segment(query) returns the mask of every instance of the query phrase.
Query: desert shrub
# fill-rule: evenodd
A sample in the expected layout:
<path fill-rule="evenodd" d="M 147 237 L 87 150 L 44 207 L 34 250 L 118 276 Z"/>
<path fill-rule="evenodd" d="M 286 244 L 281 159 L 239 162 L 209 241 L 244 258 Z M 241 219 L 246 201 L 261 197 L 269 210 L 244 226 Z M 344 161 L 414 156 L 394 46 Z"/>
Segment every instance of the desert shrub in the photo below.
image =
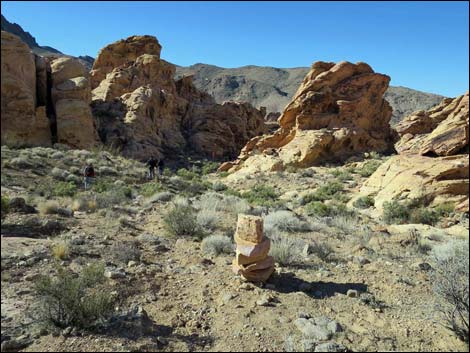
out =
<path fill-rule="evenodd" d="M 81 170 L 80 168 L 73 166 L 69 168 L 69 172 L 72 174 L 79 176 L 81 176 L 82 175 Z"/>
<path fill-rule="evenodd" d="M 348 170 L 342 169 L 333 169 L 335 170 L 331 171 L 331 175 L 335 177 L 339 182 L 344 182 L 352 179 L 352 175 L 351 174 Z"/>
<path fill-rule="evenodd" d="M 257 185 L 249 191 L 241 193 L 241 197 L 246 199 L 250 203 L 255 205 L 271 207 L 275 205 L 278 201 L 279 195 L 273 187 L 264 185 Z"/>
<path fill-rule="evenodd" d="M 164 222 L 167 230 L 171 235 L 178 236 L 199 236 L 201 232 L 200 227 L 197 222 L 196 214 L 194 208 L 189 205 L 182 205 L 175 203 L 172 207 L 164 217 Z"/>
<path fill-rule="evenodd" d="M 432 247 L 427 243 L 424 240 L 416 229 L 411 229 L 409 232 L 408 237 L 406 243 L 408 247 L 409 247 L 415 252 L 422 254 L 428 254 L 432 249 Z"/>
<path fill-rule="evenodd" d="M 168 177 L 170 177 L 172 173 L 171 169 L 169 168 L 164 168 L 163 172 L 163 176 Z"/>
<path fill-rule="evenodd" d="M 140 190 L 140 194 L 146 197 L 149 197 L 157 193 L 158 192 L 162 191 L 162 187 L 160 183 L 154 182 L 147 182 L 149 183 L 142 184 Z"/>
<path fill-rule="evenodd" d="M 438 222 L 440 217 L 439 215 L 435 210 L 422 207 L 419 208 L 411 210 L 409 217 L 409 221 L 412 223 L 418 223 L 423 224 L 434 225 Z"/>
<path fill-rule="evenodd" d="M 160 202 L 166 202 L 170 201 L 173 197 L 174 195 L 173 193 L 164 191 L 165 192 L 159 192 L 155 194 L 150 197 L 149 198 L 147 202 L 151 203 Z"/>
<path fill-rule="evenodd" d="M 407 222 L 410 216 L 410 211 L 408 207 L 402 204 L 395 200 L 389 202 L 384 202 L 383 207 L 383 220 L 388 224 L 402 224 Z"/>
<path fill-rule="evenodd" d="M 216 162 L 206 161 L 203 165 L 201 169 L 202 176 L 203 175 L 205 175 L 216 172 L 219 166 L 219 163 Z"/>
<path fill-rule="evenodd" d="M 356 173 L 362 176 L 363 177 L 368 177 L 372 175 L 378 168 L 382 163 L 380 160 L 370 160 L 363 164 L 360 168 L 356 170 Z"/>
<path fill-rule="evenodd" d="M 50 174 L 55 178 L 61 180 L 65 180 L 66 178 L 69 174 L 68 172 L 62 169 L 55 167 L 51 170 L 51 172 Z"/>
<path fill-rule="evenodd" d="M 222 178 L 224 178 L 228 176 L 229 174 L 229 172 L 225 171 L 221 171 L 223 172 L 219 172 L 218 175 Z"/>
<path fill-rule="evenodd" d="M 379 159 L 381 158 L 380 153 L 379 153 L 375 151 L 371 151 L 370 153 L 369 151 L 369 158 L 372 159 Z"/>
<path fill-rule="evenodd" d="M 336 198 L 338 194 L 342 192 L 344 188 L 342 184 L 336 181 L 331 181 L 317 188 L 314 193 L 311 193 L 303 197 L 303 203 L 306 204 L 312 201 L 324 201 Z"/>
<path fill-rule="evenodd" d="M 218 192 L 223 191 L 227 189 L 227 186 L 224 184 L 220 182 L 215 182 L 212 187 L 213 190 Z"/>
<path fill-rule="evenodd" d="M 52 192 L 54 196 L 65 197 L 67 196 L 72 197 L 76 194 L 78 190 L 76 184 L 72 182 L 57 182 L 54 186 Z"/>
<path fill-rule="evenodd" d="M 95 178 L 94 182 L 92 183 L 92 187 L 95 192 L 100 193 L 106 192 L 113 189 L 114 187 L 114 185 L 111 180 L 104 178 Z"/>
<path fill-rule="evenodd" d="M 318 257 L 321 261 L 325 262 L 329 261 L 331 256 L 334 252 L 332 248 L 328 243 L 324 242 L 313 242 L 315 243 L 309 245 L 309 247 L 308 252 L 313 254 Z"/>
<path fill-rule="evenodd" d="M 110 250 L 111 257 L 117 262 L 126 265 L 131 261 L 140 261 L 141 255 L 141 251 L 139 247 L 137 242 L 131 241 L 129 242 L 121 242 L 113 243 Z"/>
<path fill-rule="evenodd" d="M 207 255 L 219 256 L 221 254 L 231 254 L 234 250 L 234 245 L 229 237 L 221 235 L 210 235 L 212 236 L 205 237 L 202 242 L 201 247 L 203 253 Z"/>
<path fill-rule="evenodd" d="M 199 177 L 198 173 L 192 170 L 190 170 L 183 168 L 179 168 L 181 169 L 178 169 L 176 174 L 180 177 L 184 179 L 189 180 L 199 179 Z"/>
<path fill-rule="evenodd" d="M 2 219 L 8 214 L 9 210 L 9 199 L 7 196 L 1 195 L 1 219 Z"/>
<path fill-rule="evenodd" d="M 435 270 L 432 277 L 433 286 L 437 301 L 437 311 L 441 314 L 444 321 L 444 325 L 451 330 L 462 340 L 468 344 L 469 340 L 469 244 L 468 240 L 454 240 L 442 246 L 435 247 L 433 251 L 433 256 L 435 263 Z"/>
<path fill-rule="evenodd" d="M 329 223 L 329 225 L 338 229 L 347 234 L 356 234 L 359 230 L 359 223 L 354 213 L 348 213 L 348 210 L 343 213 L 338 213 L 334 214 Z"/>
<path fill-rule="evenodd" d="M 180 196 L 176 196 L 173 201 L 173 204 L 179 206 L 184 207 L 188 207 L 190 206 L 190 202 L 189 201 L 186 197 Z"/>
<path fill-rule="evenodd" d="M 132 197 L 132 190 L 128 187 L 115 187 L 113 190 L 107 191 L 96 195 L 96 203 L 98 208 L 109 208 L 114 205 L 123 204 L 130 200 Z"/>
<path fill-rule="evenodd" d="M 67 258 L 70 254 L 70 248 L 68 243 L 64 241 L 62 241 L 52 245 L 51 251 L 54 258 L 58 260 L 62 260 Z"/>
<path fill-rule="evenodd" d="M 19 169 L 29 169 L 34 168 L 34 164 L 30 161 L 30 159 L 23 157 L 16 157 L 18 158 L 13 158 L 9 163 L 10 166 Z"/>
<path fill-rule="evenodd" d="M 100 323 L 110 317 L 114 308 L 114 299 L 108 286 L 106 286 L 106 279 L 104 275 L 104 265 L 92 264 L 85 268 L 79 276 L 77 276 L 69 270 L 61 267 L 57 267 L 57 273 L 53 278 L 49 275 L 40 276 L 35 285 L 35 289 L 40 301 L 39 311 L 41 320 L 48 324 L 51 324 L 60 328 L 73 327 L 92 330 Z"/>
<path fill-rule="evenodd" d="M 434 209 L 439 216 L 442 217 L 447 217 L 451 215 L 454 211 L 455 207 L 455 203 L 451 202 L 447 202 L 439 205 L 434 208 Z"/>
<path fill-rule="evenodd" d="M 235 216 L 241 213 L 247 213 L 250 207 L 246 200 L 240 198 L 235 196 L 220 194 L 212 192 L 204 193 L 195 204 L 198 209 L 203 210 L 212 210 L 220 213 L 220 212 L 229 214 Z"/>
<path fill-rule="evenodd" d="M 75 175 L 71 174 L 69 174 L 65 179 L 66 182 L 71 182 L 77 185 L 80 184 L 81 180 L 81 178 Z"/>
<path fill-rule="evenodd" d="M 39 212 L 44 215 L 51 214 L 57 214 L 60 207 L 58 202 L 54 200 L 48 200 L 48 201 L 41 203 L 38 206 Z"/>
<path fill-rule="evenodd" d="M 195 196 L 202 193 L 212 187 L 206 182 L 204 182 L 197 179 L 193 179 L 193 180 L 187 183 L 182 191 L 183 194 L 190 196 Z"/>
<path fill-rule="evenodd" d="M 264 230 L 268 236 L 277 231 L 288 232 L 299 232 L 308 231 L 310 228 L 308 223 L 300 220 L 295 214 L 289 211 L 280 210 L 271 212 L 264 217 Z"/>
<path fill-rule="evenodd" d="M 199 210 L 196 217 L 197 223 L 199 226 L 207 230 L 213 230 L 215 229 L 218 218 L 218 214 L 215 210 L 211 209 L 203 209 Z"/>
<path fill-rule="evenodd" d="M 92 212 L 96 210 L 97 209 L 97 205 L 96 198 L 90 195 L 79 195 L 81 196 L 75 198 L 72 202 L 72 203 L 71 207 L 73 211 L 83 211 Z"/>
<path fill-rule="evenodd" d="M 52 160 L 53 159 L 61 159 L 65 157 L 63 156 L 65 156 L 63 152 L 57 151 L 55 152 L 51 155 Z"/>
<path fill-rule="evenodd" d="M 353 206 L 360 209 L 366 209 L 371 207 L 374 206 L 375 202 L 374 198 L 370 196 L 363 196 L 354 201 Z"/>
<path fill-rule="evenodd" d="M 271 246 L 270 250 L 269 255 L 273 257 L 276 262 L 283 266 L 287 266 L 296 263 L 300 260 L 302 251 L 302 243 L 299 241 L 283 235 L 277 235 L 271 236 Z"/>
<path fill-rule="evenodd" d="M 108 175 L 113 176 L 118 174 L 117 170 L 111 167 L 106 166 L 102 166 L 98 168 L 98 171 L 99 175 Z"/>
<path fill-rule="evenodd" d="M 319 217 L 325 217 L 329 215 L 331 211 L 330 209 L 327 205 L 320 201 L 312 201 L 305 206 L 305 209 L 308 215 L 311 215 Z"/>

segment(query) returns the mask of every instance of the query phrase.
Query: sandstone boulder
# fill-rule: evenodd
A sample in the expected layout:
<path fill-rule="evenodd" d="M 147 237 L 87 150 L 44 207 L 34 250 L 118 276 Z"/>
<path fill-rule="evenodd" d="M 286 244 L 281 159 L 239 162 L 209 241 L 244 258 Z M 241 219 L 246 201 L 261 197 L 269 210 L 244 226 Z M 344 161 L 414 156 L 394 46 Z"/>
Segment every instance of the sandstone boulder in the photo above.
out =
<path fill-rule="evenodd" d="M 57 142 L 65 144 L 74 148 L 85 148 L 89 149 L 98 144 L 98 138 L 95 125 L 90 106 L 91 100 L 91 91 L 86 69 L 76 58 L 62 57 L 52 61 L 51 66 L 52 103 L 54 107 L 57 130 Z"/>
<path fill-rule="evenodd" d="M 211 96 L 196 89 L 190 76 L 174 81 L 175 66 L 161 59 L 160 54 L 161 47 L 155 37 L 147 36 L 134 36 L 112 44 L 101 50 L 91 72 L 93 101 L 92 105 L 100 138 L 105 143 L 121 150 L 125 156 L 141 159 L 146 159 L 151 155 L 158 157 L 167 156 L 175 156 L 185 151 L 215 158 L 224 158 L 236 156 L 244 144 L 251 138 L 264 132 L 265 128 L 263 119 L 265 112 L 256 109 L 247 104 L 230 102 L 219 106 Z"/>
<path fill-rule="evenodd" d="M 1 38 L 1 143 L 8 145 L 25 145 L 36 146 L 40 145 L 45 146 L 51 145 L 51 132 L 49 126 L 49 121 L 46 115 L 41 99 L 38 99 L 36 86 L 37 80 L 35 56 L 31 52 L 28 46 L 24 43 L 16 36 L 7 32 L 1 31 Z M 39 79 L 42 80 L 42 72 Z"/>
<path fill-rule="evenodd" d="M 396 126 L 397 132 L 402 136 L 395 146 L 398 153 L 409 153 L 433 156 L 447 156 L 462 153 L 468 153 L 469 139 L 469 92 L 454 99 L 445 99 L 437 106 L 426 112 L 422 111 L 413 114 L 407 117 L 400 123 Z"/>
<path fill-rule="evenodd" d="M 384 202 L 394 200 L 421 199 L 431 206 L 449 202 L 461 204 L 464 209 L 466 202 L 468 206 L 469 182 L 469 154 L 453 156 L 441 157 L 431 157 L 416 155 L 400 155 L 392 157 L 382 165 L 376 171 L 364 184 L 361 188 L 361 195 L 375 195 L 375 207 L 382 212 Z"/>
<path fill-rule="evenodd" d="M 221 169 L 235 171 L 246 165 L 248 168 L 273 171 L 282 169 L 287 166 L 306 167 L 318 164 L 330 160 L 342 160 L 354 154 L 369 151 L 385 152 L 392 149 L 395 136 L 389 125 L 392 110 L 383 97 L 390 80 L 388 76 L 376 73 L 365 63 L 354 64 L 347 62 L 333 63 L 315 62 L 292 100 L 287 106 L 279 119 L 280 127 L 274 134 L 255 138 L 246 144 L 238 160 L 232 163 L 224 165 Z"/>

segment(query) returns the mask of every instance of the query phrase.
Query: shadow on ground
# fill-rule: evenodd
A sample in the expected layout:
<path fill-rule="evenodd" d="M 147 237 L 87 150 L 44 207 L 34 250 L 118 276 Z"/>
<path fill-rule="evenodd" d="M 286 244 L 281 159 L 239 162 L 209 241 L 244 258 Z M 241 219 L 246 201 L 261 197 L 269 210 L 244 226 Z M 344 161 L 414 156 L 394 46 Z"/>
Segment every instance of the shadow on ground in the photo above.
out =
<path fill-rule="evenodd" d="M 287 293 L 302 292 L 313 298 L 321 299 L 335 296 L 337 294 L 347 294 L 348 290 L 356 290 L 365 293 L 368 289 L 367 285 L 360 283 L 340 283 L 319 281 L 311 282 L 305 281 L 297 277 L 292 273 L 283 273 L 279 274 L 275 274 L 269 279 L 268 283 L 275 286 L 274 290 L 280 293 Z"/>

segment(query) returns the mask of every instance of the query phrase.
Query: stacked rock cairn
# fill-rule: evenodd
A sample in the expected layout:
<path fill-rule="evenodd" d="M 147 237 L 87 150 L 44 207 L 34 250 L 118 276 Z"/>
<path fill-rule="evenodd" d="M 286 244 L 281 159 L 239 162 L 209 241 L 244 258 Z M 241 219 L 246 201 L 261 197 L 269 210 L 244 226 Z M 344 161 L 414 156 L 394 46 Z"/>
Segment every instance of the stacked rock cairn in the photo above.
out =
<path fill-rule="evenodd" d="M 237 227 L 235 235 L 236 249 L 236 256 L 232 264 L 233 272 L 240 275 L 244 279 L 251 282 L 266 282 L 274 270 L 274 261 L 272 257 L 268 255 L 270 248 L 270 239 L 263 235 L 263 219 L 260 217 L 240 214 L 238 217 Z"/>

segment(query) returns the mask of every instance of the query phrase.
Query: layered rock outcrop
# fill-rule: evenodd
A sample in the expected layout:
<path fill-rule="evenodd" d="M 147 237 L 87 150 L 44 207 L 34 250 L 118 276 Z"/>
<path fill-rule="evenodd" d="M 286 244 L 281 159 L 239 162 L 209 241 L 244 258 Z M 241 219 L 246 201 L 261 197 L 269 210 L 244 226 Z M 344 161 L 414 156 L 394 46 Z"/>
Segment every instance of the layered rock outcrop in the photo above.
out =
<path fill-rule="evenodd" d="M 421 111 L 408 116 L 397 126 L 397 130 L 401 137 L 395 147 L 400 154 L 391 158 L 381 166 L 377 170 L 365 183 L 361 189 L 361 195 L 374 195 L 376 208 L 381 212 L 384 202 L 394 200 L 421 199 L 426 207 L 450 202 L 454 204 L 456 212 L 468 212 L 469 196 L 469 97 L 467 92 L 465 95 L 452 99 L 445 99 L 440 104 L 426 112 Z"/>
<path fill-rule="evenodd" d="M 272 257 L 268 255 L 270 248 L 270 239 L 264 236 L 263 231 L 263 219 L 260 217 L 240 214 L 238 217 L 237 228 L 234 238 L 237 245 L 236 252 L 236 256 L 232 264 L 232 269 L 234 273 L 241 275 L 243 279 L 253 282 L 263 282 L 267 281 L 274 271 L 274 261 Z"/>
<path fill-rule="evenodd" d="M 245 165 L 262 170 L 280 170 L 287 166 L 306 167 L 318 164 L 330 160 L 341 160 L 358 153 L 368 151 L 386 152 L 392 149 L 395 141 L 395 135 L 389 124 L 392 112 L 390 105 L 382 98 L 390 80 L 388 76 L 376 73 L 365 63 L 354 64 L 347 62 L 333 63 L 315 62 L 291 102 L 287 106 L 279 119 L 280 128 L 272 135 L 257 137 L 247 143 L 237 161 L 223 165 L 220 169 L 234 171 Z"/>
<path fill-rule="evenodd" d="M 44 90 L 43 81 L 45 73 L 44 68 L 36 74 L 36 60 L 35 55 L 31 53 L 30 48 L 16 36 L 2 30 L 1 35 L 1 144 L 16 146 L 28 145 L 33 146 L 46 146 L 51 145 L 51 133 L 43 99 Z"/>
<path fill-rule="evenodd" d="M 192 77 L 184 77 L 174 82 L 175 66 L 159 58 L 161 46 L 154 36 L 134 36 L 109 45 L 100 51 L 91 72 L 91 78 L 94 114 L 97 120 L 99 136 L 103 142 L 120 150 L 127 156 L 140 159 L 145 159 L 152 155 L 157 157 L 170 156 L 189 150 L 194 153 L 215 158 L 234 157 L 249 139 L 265 131 L 264 119 L 265 111 L 255 109 L 248 104 L 229 102 L 222 105 L 216 104 L 212 97 L 196 89 L 192 83 Z"/>
<path fill-rule="evenodd" d="M 91 100 L 91 90 L 86 69 L 77 59 L 64 57 L 53 60 L 51 64 L 51 76 L 52 80 L 51 99 L 55 114 L 57 134 L 57 142 L 68 145 L 74 148 L 91 148 L 98 144 L 98 138 L 90 106 Z"/>
<path fill-rule="evenodd" d="M 57 142 L 76 148 L 92 148 L 98 141 L 90 106 L 91 93 L 86 70 L 77 59 L 64 57 L 51 61 L 31 53 L 30 48 L 17 37 L 9 33 L 2 31 L 2 65 L 1 69 L 2 77 L 2 125 L 1 130 L 2 144 L 13 145 L 47 146 Z"/>

